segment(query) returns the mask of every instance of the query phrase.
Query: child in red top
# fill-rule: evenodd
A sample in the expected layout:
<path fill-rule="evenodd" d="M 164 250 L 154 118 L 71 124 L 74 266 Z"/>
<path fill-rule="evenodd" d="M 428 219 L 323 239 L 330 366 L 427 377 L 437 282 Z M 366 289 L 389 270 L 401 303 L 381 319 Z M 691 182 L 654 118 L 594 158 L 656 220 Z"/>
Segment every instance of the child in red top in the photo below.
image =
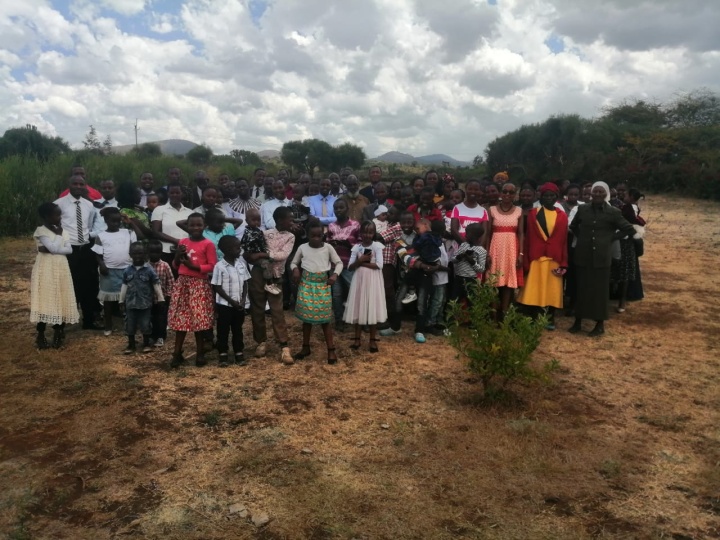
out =
<path fill-rule="evenodd" d="M 190 237 L 179 241 L 173 264 L 178 270 L 179 276 L 174 287 L 168 317 L 168 326 L 176 332 L 174 352 L 170 367 L 176 368 L 183 362 L 182 349 L 187 332 L 194 332 L 196 343 L 196 366 L 205 366 L 203 331 L 213 328 L 214 310 L 213 294 L 208 277 L 217 262 L 216 248 L 213 242 L 203 237 L 203 233 L 205 225 L 204 218 L 201 213 L 192 213 L 187 220 L 187 229 Z"/>

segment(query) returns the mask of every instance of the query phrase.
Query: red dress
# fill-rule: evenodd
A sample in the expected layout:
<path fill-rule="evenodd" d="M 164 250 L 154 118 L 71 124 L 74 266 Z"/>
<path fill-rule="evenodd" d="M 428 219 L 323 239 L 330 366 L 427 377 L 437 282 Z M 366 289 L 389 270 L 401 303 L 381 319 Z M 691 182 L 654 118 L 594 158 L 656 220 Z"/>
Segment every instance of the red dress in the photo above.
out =
<path fill-rule="evenodd" d="M 180 265 L 178 279 L 175 284 L 171 299 L 168 316 L 168 326 L 175 331 L 198 332 L 212 328 L 214 320 L 214 299 L 208 277 L 217 262 L 216 249 L 212 241 L 204 238 L 200 241 L 196 241 L 186 238 L 179 241 L 179 245 L 186 245 L 188 255 L 194 264 L 200 266 L 200 271 L 191 270 L 184 265 Z"/>

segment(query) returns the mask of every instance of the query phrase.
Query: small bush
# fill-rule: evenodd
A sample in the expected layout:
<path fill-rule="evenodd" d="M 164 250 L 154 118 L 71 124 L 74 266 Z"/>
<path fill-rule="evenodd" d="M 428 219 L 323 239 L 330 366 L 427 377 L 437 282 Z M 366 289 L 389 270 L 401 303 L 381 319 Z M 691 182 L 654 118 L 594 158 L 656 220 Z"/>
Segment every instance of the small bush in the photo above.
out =
<path fill-rule="evenodd" d="M 447 317 L 450 343 L 458 352 L 460 357 L 467 365 L 468 369 L 479 377 L 482 384 L 485 397 L 495 399 L 502 396 L 507 383 L 516 379 L 535 379 L 543 376 L 557 365 L 555 361 L 548 362 L 540 371 L 530 366 L 533 351 L 537 348 L 543 331 L 548 322 L 546 314 L 533 319 L 518 312 L 514 306 L 509 309 L 501 323 L 495 322 L 495 307 L 498 297 L 497 289 L 493 284 L 495 280 L 491 277 L 486 283 L 475 283 L 469 286 L 468 306 L 451 301 Z"/>

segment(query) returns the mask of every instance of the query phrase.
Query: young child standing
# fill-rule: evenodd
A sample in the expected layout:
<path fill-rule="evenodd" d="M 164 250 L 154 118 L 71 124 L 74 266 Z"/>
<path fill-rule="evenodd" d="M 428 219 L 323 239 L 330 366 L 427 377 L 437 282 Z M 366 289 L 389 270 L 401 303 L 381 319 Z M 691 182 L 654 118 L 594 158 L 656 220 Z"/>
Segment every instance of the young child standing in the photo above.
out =
<path fill-rule="evenodd" d="M 431 233 L 431 224 L 429 220 L 422 218 L 415 222 L 415 231 L 416 235 L 412 243 L 412 250 L 422 264 L 433 266 L 437 265 L 440 258 L 440 247 L 442 244 L 442 238 Z M 416 289 L 424 287 L 428 289 L 431 284 L 431 275 L 413 267 L 407 271 L 405 278 L 408 285 L 408 291 L 406 295 L 402 300 L 402 304 L 409 304 L 417 299 Z M 397 252 L 402 262 L 406 262 L 407 251 L 402 249 Z"/>
<path fill-rule="evenodd" d="M 159 304 L 165 301 L 159 279 L 152 268 L 146 261 L 146 251 L 144 245 L 140 242 L 136 242 L 130 245 L 129 254 L 132 264 L 125 268 L 122 274 L 122 282 L 119 300 L 120 304 L 125 304 L 125 329 L 128 340 L 128 345 L 123 354 L 133 354 L 136 349 L 135 334 L 139 328 L 143 337 L 143 353 L 147 353 L 152 351 L 150 340 L 152 331 L 151 314 L 154 298 Z"/>
<path fill-rule="evenodd" d="M 264 233 L 260 228 L 261 220 L 260 212 L 254 208 L 248 210 L 246 214 L 246 228 L 241 243 L 242 248 L 245 255 L 263 253 L 268 256 L 260 258 L 254 264 L 260 266 L 265 283 L 264 288 L 267 292 L 273 295 L 277 295 L 281 294 L 282 290 L 278 284 L 279 282 L 273 272 L 273 260 L 268 254 L 268 249 L 266 239 Z"/>
<path fill-rule="evenodd" d="M 223 254 L 223 258 L 215 265 L 211 281 L 215 295 L 217 314 L 217 348 L 219 352 L 219 367 L 227 367 L 230 363 L 228 359 L 228 338 L 232 330 L 232 343 L 235 363 L 240 366 L 247 365 L 244 356 L 243 326 L 248 288 L 247 282 L 250 278 L 250 274 L 244 261 L 240 256 L 241 248 L 240 241 L 234 236 L 227 235 L 220 238 L 219 243 L 220 250 Z"/>
<path fill-rule="evenodd" d="M 351 251 L 349 263 L 349 269 L 354 272 L 343 318 L 346 323 L 354 325 L 354 335 L 352 349 L 358 350 L 360 346 L 361 325 L 369 325 L 370 341 L 369 351 L 373 354 L 378 352 L 376 333 L 376 327 L 378 323 L 386 322 L 387 316 L 387 311 L 384 299 L 384 287 L 382 274 L 383 260 L 383 244 L 373 241 L 376 235 L 376 230 L 372 221 L 365 221 L 360 228 L 361 243 L 354 246 Z"/>
<path fill-rule="evenodd" d="M 158 240 L 150 240 L 147 249 L 150 265 L 160 280 L 161 288 L 163 293 L 164 301 L 153 304 L 151 313 L 152 333 L 152 338 L 155 347 L 163 347 L 167 338 L 167 323 L 168 309 L 175 281 L 172 271 L 169 264 L 161 259 L 162 253 L 162 243 Z"/>
<path fill-rule="evenodd" d="M 59 348 L 63 345 L 65 324 L 73 324 L 79 322 L 79 314 L 67 257 L 72 251 L 69 236 L 61 227 L 62 211 L 55 203 L 47 202 L 40 205 L 37 210 L 44 224 L 37 228 L 33 235 L 36 242 L 38 254 L 31 274 L 31 298 L 30 321 L 36 323 L 37 336 L 36 345 L 38 349 L 47 349 L 49 345 L 44 335 L 47 324 L 53 325 L 54 333 L 52 347 Z"/>
<path fill-rule="evenodd" d="M 467 290 L 467 286 L 482 278 L 482 273 L 484 272 L 487 255 L 487 251 L 483 248 L 483 226 L 479 223 L 469 223 L 465 230 L 465 239 L 453 256 L 455 274 L 454 289 L 454 298 L 458 300 L 466 300 L 468 296 Z"/>
<path fill-rule="evenodd" d="M 212 290 L 207 275 L 212 272 L 217 261 L 216 249 L 213 243 L 203 237 L 204 219 L 200 213 L 193 213 L 188 217 L 187 224 L 189 238 L 180 239 L 172 265 L 178 269 L 179 276 L 174 288 L 168 316 L 168 326 L 176 332 L 174 352 L 171 363 L 172 369 L 177 367 L 184 361 L 182 350 L 187 332 L 194 332 L 196 343 L 196 366 L 201 367 L 206 365 L 204 354 L 204 337 L 203 332 L 212 329 L 214 320 L 214 306 Z"/>
<path fill-rule="evenodd" d="M 295 314 L 303 324 L 303 343 L 301 351 L 293 357 L 297 360 L 302 359 L 311 354 L 310 345 L 310 337 L 313 325 L 321 324 L 327 347 L 327 364 L 334 364 L 338 361 L 335 352 L 333 330 L 331 324 L 334 320 L 331 287 L 337 280 L 343 268 L 342 262 L 333 247 L 323 241 L 323 226 L 318 220 L 308 226 L 308 243 L 299 245 L 290 265 L 293 275 L 293 280 L 298 286 Z M 328 273 L 332 268 L 332 272 L 328 278 Z"/>
<path fill-rule="evenodd" d="M 99 287 L 98 300 L 103 301 L 104 319 L 104 335 L 109 336 L 112 332 L 112 319 L 117 307 L 123 282 L 123 271 L 133 263 L 130 257 L 130 246 L 138 240 L 135 231 L 121 228 L 122 217 L 118 208 L 114 207 L 107 207 L 102 210 L 102 215 L 105 221 L 107 229 L 97 235 L 92 250 L 96 255 L 99 274 Z"/>

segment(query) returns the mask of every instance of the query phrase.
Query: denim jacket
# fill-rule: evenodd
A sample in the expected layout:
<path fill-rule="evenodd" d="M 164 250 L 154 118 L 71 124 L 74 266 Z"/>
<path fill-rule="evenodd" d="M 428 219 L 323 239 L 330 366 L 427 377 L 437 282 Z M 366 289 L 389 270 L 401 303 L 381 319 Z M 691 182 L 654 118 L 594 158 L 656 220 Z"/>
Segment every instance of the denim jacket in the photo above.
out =
<path fill-rule="evenodd" d="M 159 279 L 157 275 L 150 265 L 146 263 L 143 267 L 137 268 L 132 265 L 126 268 L 123 273 L 123 282 L 127 287 L 125 299 L 125 304 L 127 309 L 148 309 L 153 306 L 154 296 L 154 284 L 159 283 Z"/>

